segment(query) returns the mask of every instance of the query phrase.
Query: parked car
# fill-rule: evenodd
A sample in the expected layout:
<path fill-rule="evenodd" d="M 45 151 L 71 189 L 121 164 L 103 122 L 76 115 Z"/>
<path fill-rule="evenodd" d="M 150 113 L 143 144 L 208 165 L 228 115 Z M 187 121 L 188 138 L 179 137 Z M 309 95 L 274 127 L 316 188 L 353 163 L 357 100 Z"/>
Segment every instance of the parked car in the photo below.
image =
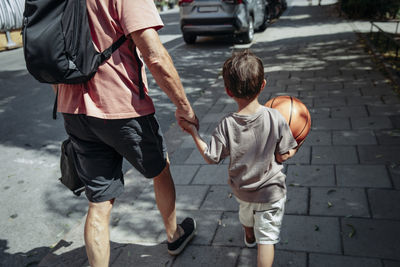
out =
<path fill-rule="evenodd" d="M 184 41 L 189 44 L 195 43 L 197 36 L 232 34 L 239 37 L 245 43 L 250 43 L 253 39 L 255 30 L 265 30 L 268 23 L 268 15 L 266 12 L 266 0 L 179 0 L 180 14 L 180 25 Z"/>

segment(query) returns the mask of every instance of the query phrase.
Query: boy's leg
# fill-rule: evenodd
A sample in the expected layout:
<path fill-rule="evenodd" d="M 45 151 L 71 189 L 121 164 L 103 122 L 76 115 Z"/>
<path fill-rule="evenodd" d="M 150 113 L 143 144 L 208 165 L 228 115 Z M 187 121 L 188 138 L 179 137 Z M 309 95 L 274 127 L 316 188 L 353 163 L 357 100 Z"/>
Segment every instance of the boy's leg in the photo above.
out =
<path fill-rule="evenodd" d="M 271 267 L 273 263 L 274 257 L 274 245 L 272 244 L 258 244 L 258 249 L 257 266 L 260 267 Z"/>

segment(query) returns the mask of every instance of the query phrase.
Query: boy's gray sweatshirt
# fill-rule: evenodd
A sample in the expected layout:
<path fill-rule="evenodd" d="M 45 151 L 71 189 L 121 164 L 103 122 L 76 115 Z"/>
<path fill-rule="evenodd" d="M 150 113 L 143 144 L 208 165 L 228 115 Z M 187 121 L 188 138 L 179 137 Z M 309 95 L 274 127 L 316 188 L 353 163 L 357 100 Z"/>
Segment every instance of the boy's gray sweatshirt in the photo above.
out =
<path fill-rule="evenodd" d="M 250 115 L 240 115 L 236 113 L 229 114 L 222 119 L 214 131 L 209 145 L 205 153 L 206 157 L 214 163 L 218 163 L 223 159 L 230 156 L 230 161 L 228 170 L 229 174 L 228 184 L 232 187 L 234 195 L 243 201 L 259 203 L 275 202 L 286 195 L 285 175 L 282 171 L 283 165 L 278 163 L 275 159 L 275 151 L 283 154 L 296 147 L 297 143 L 293 137 L 290 129 L 285 119 L 277 110 L 261 106 L 259 110 L 254 114 Z"/>

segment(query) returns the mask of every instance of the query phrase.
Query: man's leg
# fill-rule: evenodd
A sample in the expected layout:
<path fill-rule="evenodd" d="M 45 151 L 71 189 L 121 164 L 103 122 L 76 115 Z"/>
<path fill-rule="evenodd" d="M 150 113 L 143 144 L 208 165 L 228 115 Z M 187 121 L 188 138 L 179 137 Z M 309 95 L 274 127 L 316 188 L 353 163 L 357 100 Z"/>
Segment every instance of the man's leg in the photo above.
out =
<path fill-rule="evenodd" d="M 182 231 L 177 227 L 176 214 L 175 202 L 176 198 L 175 189 L 174 183 L 170 172 L 169 165 L 169 161 L 167 161 L 167 165 L 160 174 L 153 179 L 154 184 L 154 189 L 157 206 L 162 216 L 166 231 L 168 240 L 168 242 L 172 242 L 178 238 L 182 235 Z"/>
<path fill-rule="evenodd" d="M 86 220 L 84 234 L 87 255 L 89 260 L 90 267 L 107 267 L 109 263 L 110 253 L 109 226 L 109 220 L 112 207 L 114 199 L 108 201 L 96 203 L 92 202 L 89 202 L 89 208 Z"/>

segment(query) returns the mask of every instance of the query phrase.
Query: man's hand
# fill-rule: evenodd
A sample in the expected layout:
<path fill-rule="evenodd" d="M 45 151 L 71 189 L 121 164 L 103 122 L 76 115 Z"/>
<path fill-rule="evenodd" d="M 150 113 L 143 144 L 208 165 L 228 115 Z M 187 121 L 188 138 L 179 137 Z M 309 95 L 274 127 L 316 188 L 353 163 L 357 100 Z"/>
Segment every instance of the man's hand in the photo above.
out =
<path fill-rule="evenodd" d="M 182 130 L 186 131 L 186 129 L 182 126 L 182 122 L 186 122 L 191 124 L 194 125 L 197 130 L 199 129 L 199 122 L 197 117 L 191 107 L 190 108 L 189 110 L 177 109 L 175 113 L 175 116 L 178 123 Z"/>

